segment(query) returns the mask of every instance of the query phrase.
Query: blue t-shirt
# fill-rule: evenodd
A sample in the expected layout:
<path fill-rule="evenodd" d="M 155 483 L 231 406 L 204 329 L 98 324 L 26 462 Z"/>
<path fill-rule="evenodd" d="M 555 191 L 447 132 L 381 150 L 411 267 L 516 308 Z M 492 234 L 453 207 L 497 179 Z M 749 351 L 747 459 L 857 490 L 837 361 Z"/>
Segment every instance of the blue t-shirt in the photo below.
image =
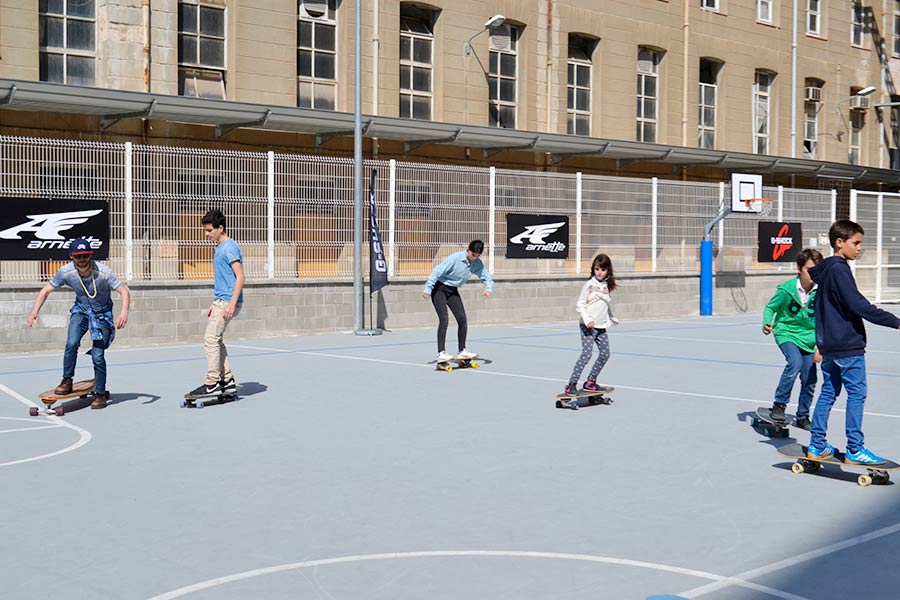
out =
<path fill-rule="evenodd" d="M 239 246 L 233 239 L 229 238 L 216 247 L 214 255 L 214 298 L 229 302 L 233 295 L 236 282 L 236 276 L 231 265 L 235 262 L 242 262 L 242 255 Z M 243 302 L 243 292 L 237 300 L 238 305 Z"/>
<path fill-rule="evenodd" d="M 119 288 L 122 284 L 114 272 L 106 266 L 92 261 L 92 273 L 88 278 L 81 277 L 74 264 L 70 262 L 59 269 L 49 283 L 53 287 L 57 289 L 65 285 L 69 286 L 75 293 L 75 304 L 91 312 L 108 311 L 112 306 L 111 291 Z"/>

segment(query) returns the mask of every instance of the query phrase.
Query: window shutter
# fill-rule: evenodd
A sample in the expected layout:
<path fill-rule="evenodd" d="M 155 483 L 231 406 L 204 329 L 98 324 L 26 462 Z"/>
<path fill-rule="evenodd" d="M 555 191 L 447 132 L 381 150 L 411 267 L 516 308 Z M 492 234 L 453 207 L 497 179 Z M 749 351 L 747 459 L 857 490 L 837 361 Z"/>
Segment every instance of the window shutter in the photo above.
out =
<path fill-rule="evenodd" d="M 311 18 L 321 18 L 327 14 L 328 6 L 328 0 L 301 0 L 301 10 L 306 13 L 307 16 Z"/>

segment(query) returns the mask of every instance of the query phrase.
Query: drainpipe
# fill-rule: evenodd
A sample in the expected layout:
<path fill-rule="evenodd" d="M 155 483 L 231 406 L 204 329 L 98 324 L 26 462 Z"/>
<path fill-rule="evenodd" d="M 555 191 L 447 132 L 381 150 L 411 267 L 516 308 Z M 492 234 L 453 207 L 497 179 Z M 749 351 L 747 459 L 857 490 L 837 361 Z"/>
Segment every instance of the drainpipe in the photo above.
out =
<path fill-rule="evenodd" d="M 684 0 L 683 44 L 683 83 L 682 106 L 682 136 L 681 145 L 686 147 L 688 138 L 688 97 L 689 75 L 689 55 L 690 21 L 689 17 L 690 5 L 690 0 Z"/>
<path fill-rule="evenodd" d="M 379 111 L 379 70 L 380 48 L 380 13 L 379 0 L 373 0 L 373 35 L 372 39 L 373 49 L 373 71 L 372 75 L 373 87 L 373 102 L 372 115 L 378 115 Z"/>
<path fill-rule="evenodd" d="M 142 16 L 143 50 L 142 59 L 143 57 L 143 78 L 144 88 L 146 92 L 150 92 L 150 68 L 151 64 L 150 41 L 150 29 L 151 25 L 150 12 L 150 0 L 142 0 Z"/>
<path fill-rule="evenodd" d="M 797 115 L 797 91 L 798 69 L 797 65 L 798 55 L 798 7 L 797 0 L 793 0 L 792 13 L 792 35 L 791 58 L 791 67 L 792 71 L 791 76 L 791 127 L 790 138 L 791 150 L 790 155 L 792 158 L 796 157 Z"/>
<path fill-rule="evenodd" d="M 552 30 L 553 28 L 553 8 L 554 0 L 547 0 L 547 51 L 546 74 L 547 81 L 546 84 L 547 105 L 546 110 L 546 131 L 551 132 L 552 104 L 552 78 L 553 56 Z"/>

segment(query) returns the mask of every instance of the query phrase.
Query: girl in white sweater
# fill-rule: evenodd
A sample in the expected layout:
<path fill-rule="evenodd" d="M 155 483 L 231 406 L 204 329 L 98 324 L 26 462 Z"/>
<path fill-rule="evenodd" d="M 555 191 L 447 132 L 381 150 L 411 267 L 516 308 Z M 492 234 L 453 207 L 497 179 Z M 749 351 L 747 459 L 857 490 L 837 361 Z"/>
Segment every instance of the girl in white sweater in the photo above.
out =
<path fill-rule="evenodd" d="M 598 350 L 598 357 L 583 387 L 583 391 L 598 391 L 599 387 L 596 383 L 596 379 L 610 357 L 608 337 L 606 330 L 613 325 L 618 325 L 618 321 L 612 313 L 610 293 L 617 287 L 610 258 L 605 254 L 598 254 L 594 259 L 592 265 L 592 276 L 584 285 L 575 306 L 580 316 L 580 326 L 582 349 L 581 355 L 576 363 L 564 393 L 569 394 L 578 394 L 578 381 L 592 354 L 592 348 L 595 343 Z"/>

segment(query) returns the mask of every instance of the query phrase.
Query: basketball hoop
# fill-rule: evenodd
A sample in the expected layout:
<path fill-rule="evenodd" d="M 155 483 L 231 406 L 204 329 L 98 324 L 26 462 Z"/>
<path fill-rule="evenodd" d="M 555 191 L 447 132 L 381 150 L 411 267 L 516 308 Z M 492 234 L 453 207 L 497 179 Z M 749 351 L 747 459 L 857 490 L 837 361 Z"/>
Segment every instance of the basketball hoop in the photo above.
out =
<path fill-rule="evenodd" d="M 768 216 L 771 214 L 774 203 L 774 198 L 760 198 L 747 198 L 742 200 L 745 205 L 748 212 L 756 212 L 762 216 Z"/>

